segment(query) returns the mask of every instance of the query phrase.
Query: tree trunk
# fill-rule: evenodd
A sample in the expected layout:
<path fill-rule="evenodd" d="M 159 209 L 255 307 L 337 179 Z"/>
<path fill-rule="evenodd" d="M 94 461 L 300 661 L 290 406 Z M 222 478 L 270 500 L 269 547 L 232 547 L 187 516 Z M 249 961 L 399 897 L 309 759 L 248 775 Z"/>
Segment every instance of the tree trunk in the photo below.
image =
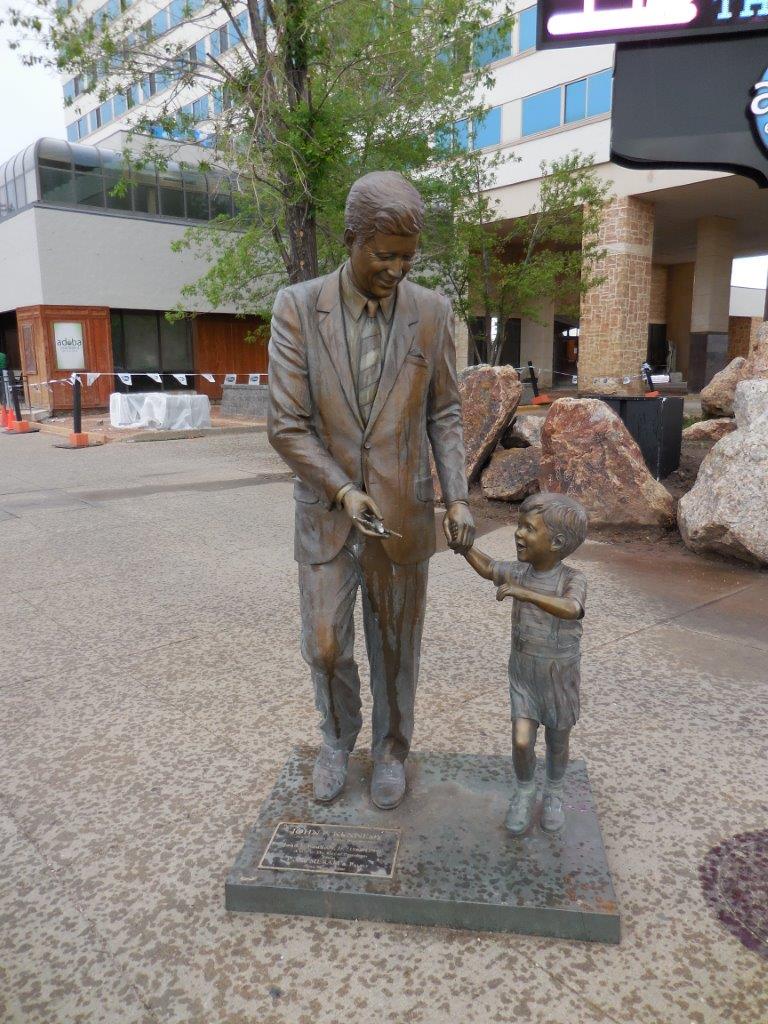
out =
<path fill-rule="evenodd" d="M 289 246 L 286 268 L 291 284 L 309 280 L 318 276 L 316 213 L 306 200 L 298 203 L 286 205 L 286 222 Z"/>

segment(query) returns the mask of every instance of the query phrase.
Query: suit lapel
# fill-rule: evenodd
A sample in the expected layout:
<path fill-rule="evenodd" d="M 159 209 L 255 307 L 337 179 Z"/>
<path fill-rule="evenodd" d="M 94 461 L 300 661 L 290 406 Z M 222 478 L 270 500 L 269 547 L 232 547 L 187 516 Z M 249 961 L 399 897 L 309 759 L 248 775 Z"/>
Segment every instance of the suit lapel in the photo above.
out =
<path fill-rule="evenodd" d="M 406 356 L 411 347 L 419 319 L 418 310 L 408 287 L 404 281 L 398 287 L 398 293 L 390 335 L 386 351 L 379 385 L 366 429 L 368 435 L 391 392 Z"/>
<path fill-rule="evenodd" d="M 319 331 L 331 362 L 338 378 L 346 399 L 355 418 L 361 428 L 363 424 L 358 405 L 346 338 L 340 300 L 339 275 L 338 271 L 327 277 L 320 291 L 316 305 L 319 321 Z"/>

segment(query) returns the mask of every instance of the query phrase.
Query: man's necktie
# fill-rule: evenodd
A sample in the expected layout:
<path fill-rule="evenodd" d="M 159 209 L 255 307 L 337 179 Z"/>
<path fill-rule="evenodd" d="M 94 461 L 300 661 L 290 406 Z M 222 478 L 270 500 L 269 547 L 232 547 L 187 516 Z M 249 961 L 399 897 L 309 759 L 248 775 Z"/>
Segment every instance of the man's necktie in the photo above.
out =
<path fill-rule="evenodd" d="M 359 367 L 357 385 L 358 403 L 363 422 L 367 424 L 376 395 L 381 374 L 381 333 L 377 317 L 379 303 L 375 300 L 366 300 L 365 321 L 359 343 Z"/>

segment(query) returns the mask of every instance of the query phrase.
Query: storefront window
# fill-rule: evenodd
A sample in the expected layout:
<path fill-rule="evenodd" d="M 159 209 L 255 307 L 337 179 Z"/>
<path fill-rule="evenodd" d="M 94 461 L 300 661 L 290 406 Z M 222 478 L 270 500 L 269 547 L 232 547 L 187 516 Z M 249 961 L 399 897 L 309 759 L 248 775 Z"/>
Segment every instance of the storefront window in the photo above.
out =
<path fill-rule="evenodd" d="M 165 216 L 178 217 L 182 218 L 185 216 L 183 187 L 180 173 L 170 164 L 168 171 L 159 173 L 160 207 L 160 212 Z"/>

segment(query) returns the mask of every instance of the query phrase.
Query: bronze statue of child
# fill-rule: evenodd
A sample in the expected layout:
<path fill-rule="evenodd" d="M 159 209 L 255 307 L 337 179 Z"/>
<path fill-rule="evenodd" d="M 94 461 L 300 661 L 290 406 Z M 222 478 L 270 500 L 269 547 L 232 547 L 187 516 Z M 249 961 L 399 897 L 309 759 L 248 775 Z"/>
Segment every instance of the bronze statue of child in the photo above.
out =
<path fill-rule="evenodd" d="M 586 577 L 562 561 L 584 542 L 588 526 L 585 508 L 565 494 L 543 493 L 530 496 L 521 504 L 516 534 L 517 562 L 495 561 L 473 546 L 464 556 L 477 573 L 497 585 L 497 600 L 513 597 L 511 655 L 508 663 L 513 734 L 513 760 L 517 783 L 506 820 L 507 829 L 516 836 L 526 832 L 531 822 L 536 801 L 535 770 L 535 744 L 539 726 L 544 725 L 546 745 L 546 779 L 541 817 L 541 828 L 554 833 L 564 826 L 563 794 L 564 778 L 568 762 L 570 733 L 579 716 L 580 643 L 586 596 Z"/>

